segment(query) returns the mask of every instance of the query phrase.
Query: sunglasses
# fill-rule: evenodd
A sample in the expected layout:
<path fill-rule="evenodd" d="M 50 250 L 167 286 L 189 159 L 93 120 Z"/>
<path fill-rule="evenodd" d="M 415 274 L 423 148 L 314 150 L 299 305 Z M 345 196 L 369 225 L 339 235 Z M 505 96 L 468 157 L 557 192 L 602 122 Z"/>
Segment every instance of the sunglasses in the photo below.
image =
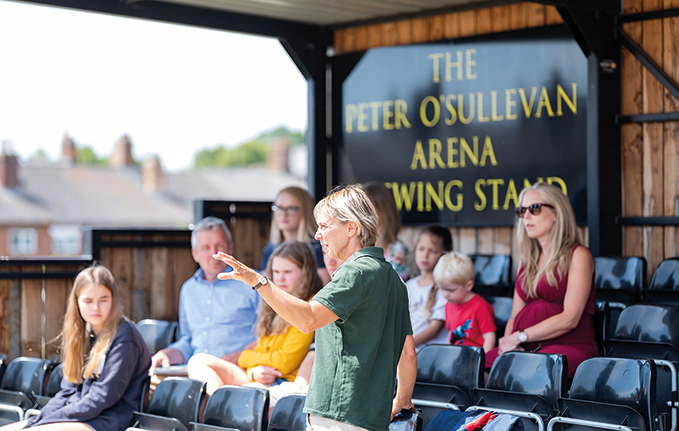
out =
<path fill-rule="evenodd" d="M 516 214 L 519 218 L 523 218 L 527 210 L 532 214 L 536 216 L 540 214 L 543 206 L 548 207 L 554 209 L 554 206 L 549 204 L 543 203 L 537 203 L 531 205 L 527 207 L 522 206 L 515 209 Z"/>

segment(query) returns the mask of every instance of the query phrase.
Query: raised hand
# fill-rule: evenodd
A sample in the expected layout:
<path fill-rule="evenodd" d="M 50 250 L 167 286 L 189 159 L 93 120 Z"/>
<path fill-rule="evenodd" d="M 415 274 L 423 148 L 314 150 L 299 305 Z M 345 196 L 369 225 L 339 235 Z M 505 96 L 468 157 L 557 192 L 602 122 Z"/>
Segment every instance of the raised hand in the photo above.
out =
<path fill-rule="evenodd" d="M 220 260 L 225 263 L 233 269 L 233 271 L 218 274 L 217 278 L 221 280 L 233 279 L 238 280 L 250 286 L 255 286 L 259 281 L 261 275 L 236 259 L 232 256 L 220 251 L 212 257 L 215 259 Z"/>

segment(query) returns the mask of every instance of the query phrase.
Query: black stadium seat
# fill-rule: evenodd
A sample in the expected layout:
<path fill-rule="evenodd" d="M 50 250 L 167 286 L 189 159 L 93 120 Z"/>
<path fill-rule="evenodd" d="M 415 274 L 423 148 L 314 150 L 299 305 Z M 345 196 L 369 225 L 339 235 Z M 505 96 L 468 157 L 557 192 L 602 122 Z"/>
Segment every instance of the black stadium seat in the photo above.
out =
<path fill-rule="evenodd" d="M 508 352 L 498 356 L 491 368 L 485 388 L 474 390 L 478 405 L 470 407 L 468 411 L 477 409 L 490 410 L 500 413 L 505 413 L 521 417 L 526 430 L 543 430 L 547 421 L 558 413 L 558 400 L 565 395 L 568 367 L 565 355 L 522 352 Z"/>
<path fill-rule="evenodd" d="M 456 409 L 463 410 L 474 403 L 474 389 L 482 385 L 484 373 L 485 355 L 482 349 L 477 347 L 446 345 L 429 345 L 422 348 L 418 354 L 417 376 L 412 398 L 416 408 L 422 410 L 425 428 L 429 422 L 441 409 Z"/>
<path fill-rule="evenodd" d="M 641 293 L 645 287 L 646 271 L 646 260 L 642 257 L 612 256 L 598 256 L 594 257 L 595 267 L 595 278 L 596 300 L 598 302 L 621 303 L 627 305 L 635 304 L 641 302 Z"/>
<path fill-rule="evenodd" d="M 0 384 L 0 426 L 10 423 L 23 420 L 26 410 L 36 405 L 36 395 L 41 395 L 49 377 L 54 365 L 51 361 L 34 358 L 21 357 L 13 360 L 9 363 Z"/>
<path fill-rule="evenodd" d="M 33 408 L 26 411 L 25 418 L 37 415 L 40 411 L 47 403 L 53 397 L 61 390 L 61 383 L 63 376 L 63 364 L 58 364 L 51 373 L 43 392 L 41 395 L 35 395 L 34 397 L 36 401 L 36 408 Z"/>
<path fill-rule="evenodd" d="M 513 298 L 509 297 L 504 297 L 490 296 L 485 298 L 493 307 L 497 330 L 496 334 L 498 339 L 504 336 L 507 323 L 511 315 L 513 303 Z"/>
<path fill-rule="evenodd" d="M 513 289 L 512 289 L 510 273 L 511 271 L 511 257 L 507 255 L 468 255 L 474 264 L 476 274 L 475 279 L 474 291 L 485 297 L 490 296 L 511 296 Z"/>
<path fill-rule="evenodd" d="M 267 427 L 269 404 L 269 392 L 265 389 L 226 385 L 216 390 L 207 402 L 202 422 L 200 423 L 191 422 L 189 430 L 194 431 L 218 431 L 226 429 L 236 429 L 242 431 L 266 431 Z"/>
<path fill-rule="evenodd" d="M 679 258 L 672 258 L 664 260 L 660 263 L 654 272 L 651 282 L 648 289 L 643 291 L 643 298 L 645 303 L 652 304 L 679 305 Z"/>
<path fill-rule="evenodd" d="M 661 431 L 661 422 L 657 415 L 654 383 L 656 379 L 656 368 L 653 360 L 610 358 L 590 358 L 581 363 L 576 371 L 569 393 L 569 398 L 559 399 L 560 415 L 550 420 L 547 431 L 566 429 L 570 431 L 582 431 L 595 429 L 622 430 L 629 428 L 636 431 Z"/>
<path fill-rule="evenodd" d="M 605 356 L 630 358 L 653 359 L 656 366 L 657 381 L 655 385 L 658 404 L 658 413 L 664 418 L 671 416 L 672 426 L 675 430 L 679 424 L 679 412 L 677 408 L 679 383 L 677 379 L 677 363 L 679 359 L 679 330 L 677 323 L 679 316 L 679 306 L 665 305 L 637 304 L 626 308 L 620 316 L 613 338 L 605 341 Z"/>
<path fill-rule="evenodd" d="M 134 413 L 135 424 L 127 430 L 172 431 L 188 431 L 190 422 L 198 422 L 200 413 L 205 403 L 206 394 L 205 389 L 206 383 L 182 377 L 169 377 L 160 382 L 154 391 L 146 413 L 138 412 Z"/>
<path fill-rule="evenodd" d="M 294 394 L 281 397 L 275 405 L 271 414 L 268 426 L 268 431 L 306 431 L 306 415 L 303 411 L 304 404 L 307 396 Z"/>
<path fill-rule="evenodd" d="M 149 351 L 152 355 L 168 346 L 177 339 L 178 327 L 178 323 L 169 321 L 150 319 L 145 319 L 138 322 L 136 326 L 148 347 Z"/>

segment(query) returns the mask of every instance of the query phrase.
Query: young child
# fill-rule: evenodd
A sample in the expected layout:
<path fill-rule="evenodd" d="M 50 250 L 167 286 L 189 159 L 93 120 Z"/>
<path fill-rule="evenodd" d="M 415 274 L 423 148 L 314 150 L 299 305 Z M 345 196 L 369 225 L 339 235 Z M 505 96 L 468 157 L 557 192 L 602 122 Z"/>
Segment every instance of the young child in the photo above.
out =
<path fill-rule="evenodd" d="M 495 347 L 496 341 L 496 326 L 494 320 L 494 312 L 492 306 L 479 295 L 475 294 L 472 290 L 474 284 L 475 272 L 473 264 L 467 255 L 456 252 L 450 252 L 440 258 L 433 272 L 433 276 L 443 295 L 448 302 L 445 306 L 445 325 L 450 334 L 450 344 L 482 347 L 486 353 Z"/>
<path fill-rule="evenodd" d="M 446 300 L 434 282 L 433 271 L 440 257 L 445 253 L 452 250 L 452 238 L 448 229 L 437 225 L 426 226 L 420 233 L 415 248 L 415 264 L 419 271 L 420 275 L 409 280 L 406 284 L 408 291 L 410 314 L 415 344 L 418 349 L 428 344 L 448 344 L 448 334 L 444 327 Z"/>

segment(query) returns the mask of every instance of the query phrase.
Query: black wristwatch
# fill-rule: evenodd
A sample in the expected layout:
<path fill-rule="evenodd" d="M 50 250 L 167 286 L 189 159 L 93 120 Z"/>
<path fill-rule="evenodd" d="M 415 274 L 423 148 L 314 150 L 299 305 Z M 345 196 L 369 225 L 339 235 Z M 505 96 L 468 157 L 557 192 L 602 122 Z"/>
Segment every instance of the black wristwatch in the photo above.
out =
<path fill-rule="evenodd" d="M 268 283 L 268 279 L 266 277 L 262 276 L 259 279 L 259 283 L 252 287 L 253 290 L 257 290 L 262 286 L 267 284 Z"/>

